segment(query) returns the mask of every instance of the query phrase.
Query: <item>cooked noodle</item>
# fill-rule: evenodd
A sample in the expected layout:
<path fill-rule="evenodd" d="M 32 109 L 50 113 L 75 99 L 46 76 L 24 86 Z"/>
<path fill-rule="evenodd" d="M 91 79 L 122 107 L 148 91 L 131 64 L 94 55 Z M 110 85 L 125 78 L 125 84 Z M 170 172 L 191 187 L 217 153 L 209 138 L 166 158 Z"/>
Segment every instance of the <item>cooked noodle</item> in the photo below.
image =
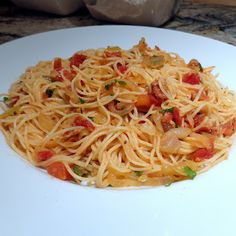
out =
<path fill-rule="evenodd" d="M 232 142 L 232 137 L 236 128 L 236 110 L 234 93 L 226 88 L 222 88 L 212 73 L 213 67 L 203 68 L 197 60 L 191 60 L 188 64 L 177 54 L 164 52 L 157 47 L 150 49 L 142 38 L 139 44 L 128 50 L 123 50 L 118 47 L 110 47 L 103 49 L 80 51 L 68 59 L 57 58 L 52 61 L 39 62 L 35 67 L 30 67 L 11 87 L 8 94 L 2 95 L 4 101 L 1 105 L 4 112 L 0 117 L 0 127 L 9 145 L 18 153 L 34 165 L 46 169 L 48 173 L 58 178 L 88 185 L 121 187 L 128 186 L 166 185 L 184 179 L 193 179 L 196 174 L 207 170 L 216 164 L 226 159 Z"/>

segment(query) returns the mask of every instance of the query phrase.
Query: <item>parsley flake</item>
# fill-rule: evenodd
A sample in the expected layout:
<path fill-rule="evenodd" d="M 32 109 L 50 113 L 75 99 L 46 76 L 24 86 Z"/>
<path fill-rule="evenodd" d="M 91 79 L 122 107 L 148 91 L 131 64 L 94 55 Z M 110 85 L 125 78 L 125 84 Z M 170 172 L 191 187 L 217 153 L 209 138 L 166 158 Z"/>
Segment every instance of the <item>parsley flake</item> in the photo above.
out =
<path fill-rule="evenodd" d="M 85 100 L 81 98 L 79 98 L 80 103 L 83 104 L 85 103 Z"/>
<path fill-rule="evenodd" d="M 136 176 L 140 177 L 141 176 L 143 172 L 141 171 L 135 171 Z"/>
<path fill-rule="evenodd" d="M 79 176 L 81 176 L 80 169 L 79 171 L 79 166 L 75 165 L 74 164 L 73 169 L 74 173 L 78 175 Z"/>
<path fill-rule="evenodd" d="M 197 173 L 189 167 L 187 166 L 183 167 L 183 170 L 186 175 L 189 179 L 194 179 L 196 177 Z"/>
<path fill-rule="evenodd" d="M 54 90 L 52 89 L 47 88 L 45 92 L 49 98 L 52 97 Z"/>
<path fill-rule="evenodd" d="M 160 110 L 160 113 L 164 113 L 169 112 L 173 113 L 174 107 L 169 108 Z"/>

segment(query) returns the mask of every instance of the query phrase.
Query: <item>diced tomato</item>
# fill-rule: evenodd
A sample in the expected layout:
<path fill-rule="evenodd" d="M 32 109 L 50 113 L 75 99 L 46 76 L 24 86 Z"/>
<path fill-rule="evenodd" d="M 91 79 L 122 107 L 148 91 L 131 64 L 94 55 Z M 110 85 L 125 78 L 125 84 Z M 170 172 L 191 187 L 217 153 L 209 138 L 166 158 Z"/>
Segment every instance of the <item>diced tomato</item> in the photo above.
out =
<path fill-rule="evenodd" d="M 180 115 L 180 112 L 178 108 L 174 107 L 173 112 L 173 119 L 175 123 L 179 126 L 183 125 L 182 124 L 182 119 Z"/>
<path fill-rule="evenodd" d="M 174 124 L 170 121 L 173 121 L 173 113 L 171 112 L 165 112 L 161 118 L 161 123 L 164 131 L 166 132 L 171 129 L 174 128 Z"/>
<path fill-rule="evenodd" d="M 45 161 L 51 158 L 54 154 L 54 152 L 50 150 L 44 150 L 37 152 L 36 156 L 37 158 L 37 160 L 38 162 Z"/>
<path fill-rule="evenodd" d="M 199 148 L 201 149 L 198 149 L 192 153 L 191 152 L 190 157 L 193 161 L 198 162 L 205 161 L 203 160 L 209 159 L 213 157 L 214 153 L 213 149 Z"/>
<path fill-rule="evenodd" d="M 188 83 L 193 85 L 201 83 L 200 82 L 200 77 L 198 73 L 188 73 L 184 75 L 183 78 L 183 82 Z"/>
<path fill-rule="evenodd" d="M 81 126 L 85 128 L 89 131 L 93 131 L 95 128 L 93 124 L 88 120 L 80 116 L 77 116 L 74 121 L 74 125 L 77 126 Z"/>
<path fill-rule="evenodd" d="M 71 71 L 67 70 L 64 70 L 63 73 L 64 77 L 69 80 L 70 80 L 70 81 L 74 79 L 74 77 L 77 75 L 76 71 L 72 70 Z"/>
<path fill-rule="evenodd" d="M 140 124 L 144 124 L 146 122 L 143 120 L 141 120 L 137 123 Z"/>
<path fill-rule="evenodd" d="M 137 101 L 136 101 L 135 105 L 138 110 L 138 111 L 143 112 L 147 112 L 150 108 L 152 105 L 159 106 L 161 105 L 162 101 L 163 100 L 160 100 L 156 99 L 153 95 L 149 94 L 144 94 L 146 95 L 140 95 L 137 97 Z"/>
<path fill-rule="evenodd" d="M 70 64 L 71 68 L 73 66 L 79 67 L 87 58 L 87 56 L 85 55 L 76 53 L 76 54 L 73 55 L 70 59 Z"/>
<path fill-rule="evenodd" d="M 55 58 L 54 61 L 54 68 L 56 71 L 60 71 L 62 68 L 62 62 L 61 58 Z"/>
<path fill-rule="evenodd" d="M 121 52 L 119 51 L 106 51 L 104 52 L 106 57 L 121 57 Z"/>
<path fill-rule="evenodd" d="M 222 134 L 227 137 L 228 135 L 228 137 L 230 136 L 235 132 L 236 128 L 236 118 L 233 119 L 229 121 L 223 125 L 222 126 Z"/>
<path fill-rule="evenodd" d="M 162 102 L 166 100 L 167 98 L 166 96 L 162 91 L 159 86 L 159 84 L 157 80 L 156 80 L 152 82 L 151 85 L 151 92 L 155 98 L 161 100 Z"/>
<path fill-rule="evenodd" d="M 200 125 L 203 121 L 205 117 L 205 115 L 203 114 L 199 114 L 195 115 L 195 117 L 193 119 L 194 123 L 194 127 L 196 127 Z"/>
<path fill-rule="evenodd" d="M 48 173 L 53 176 L 59 179 L 64 180 L 71 180 L 73 179 L 69 172 L 67 170 L 65 166 L 62 162 L 55 162 L 51 164 L 46 168 Z"/>
<path fill-rule="evenodd" d="M 64 81 L 63 77 L 59 74 L 54 78 L 54 81 L 59 81 L 60 82 Z"/>
<path fill-rule="evenodd" d="M 21 97 L 17 96 L 12 96 L 14 97 L 11 97 L 8 103 L 7 103 L 9 107 L 13 107 L 19 99 Z"/>
<path fill-rule="evenodd" d="M 119 65 L 118 68 L 121 73 L 124 74 L 127 69 L 128 69 L 126 65 Z"/>
<path fill-rule="evenodd" d="M 160 51 L 160 48 L 156 45 L 155 44 L 155 49 L 158 51 Z"/>

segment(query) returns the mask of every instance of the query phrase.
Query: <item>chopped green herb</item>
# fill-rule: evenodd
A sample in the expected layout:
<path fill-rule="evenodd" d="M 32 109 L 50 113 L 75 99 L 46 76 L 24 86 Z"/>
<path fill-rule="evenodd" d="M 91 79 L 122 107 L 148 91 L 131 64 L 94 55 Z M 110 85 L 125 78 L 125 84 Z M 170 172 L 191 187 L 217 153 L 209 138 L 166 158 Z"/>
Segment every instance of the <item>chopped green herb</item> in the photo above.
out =
<path fill-rule="evenodd" d="M 8 101 L 10 99 L 7 97 L 3 97 L 3 101 L 4 103 Z"/>
<path fill-rule="evenodd" d="M 107 84 L 104 86 L 106 90 L 109 90 L 111 85 L 112 84 Z"/>
<path fill-rule="evenodd" d="M 114 96 L 114 93 L 111 93 L 110 96 Z"/>
<path fill-rule="evenodd" d="M 88 118 L 93 121 L 94 121 L 94 117 L 90 117 L 90 115 Z"/>
<path fill-rule="evenodd" d="M 48 97 L 52 97 L 54 90 L 52 89 L 47 88 L 45 92 L 46 93 Z"/>
<path fill-rule="evenodd" d="M 169 108 L 160 110 L 160 113 L 164 113 L 169 112 L 173 113 L 174 107 Z"/>
<path fill-rule="evenodd" d="M 109 187 L 113 187 L 110 183 L 108 186 Z"/>
<path fill-rule="evenodd" d="M 85 102 L 85 100 L 81 98 L 79 98 L 81 104 L 84 104 Z"/>
<path fill-rule="evenodd" d="M 194 179 L 197 174 L 196 172 L 189 167 L 188 166 L 184 166 L 186 167 L 183 167 L 183 170 L 186 175 L 189 179 Z"/>
<path fill-rule="evenodd" d="M 136 176 L 138 176 L 138 177 L 142 175 L 143 172 L 141 171 L 135 171 Z"/>
<path fill-rule="evenodd" d="M 126 85 L 127 83 L 126 82 L 122 80 L 118 80 L 117 82 L 121 85 Z"/>
<path fill-rule="evenodd" d="M 200 72 L 203 72 L 203 68 L 200 62 L 198 62 Z"/>
<path fill-rule="evenodd" d="M 74 173 L 78 175 L 79 176 L 81 176 L 80 169 L 79 171 L 79 166 L 75 165 L 74 164 L 73 169 Z"/>

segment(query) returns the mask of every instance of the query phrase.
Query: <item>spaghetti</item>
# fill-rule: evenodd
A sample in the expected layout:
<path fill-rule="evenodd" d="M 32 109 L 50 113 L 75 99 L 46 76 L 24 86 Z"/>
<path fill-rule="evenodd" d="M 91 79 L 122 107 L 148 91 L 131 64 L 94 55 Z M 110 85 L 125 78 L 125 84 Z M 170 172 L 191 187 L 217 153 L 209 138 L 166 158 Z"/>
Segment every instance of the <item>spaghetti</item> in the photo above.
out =
<path fill-rule="evenodd" d="M 4 111 L 0 116 L 0 127 L 9 145 L 18 153 L 34 165 L 46 169 L 49 174 L 63 180 L 68 180 L 80 184 L 95 185 L 99 187 L 113 186 L 114 187 L 167 185 L 174 182 L 186 179 L 193 179 L 197 174 L 207 170 L 216 164 L 226 159 L 232 142 L 232 137 L 236 128 L 236 115 L 235 96 L 233 92 L 226 88 L 222 88 L 212 73 L 213 67 L 202 68 L 201 64 L 194 58 L 188 64 L 178 55 L 174 53 L 168 53 L 156 47 L 151 49 L 142 38 L 139 43 L 129 50 L 123 50 L 118 47 L 108 47 L 104 49 L 88 50 L 78 52 L 68 59 L 55 58 L 54 60 L 40 62 L 34 67 L 30 67 L 11 87 L 8 94 L 2 95 L 3 99 L 1 106 Z"/>

